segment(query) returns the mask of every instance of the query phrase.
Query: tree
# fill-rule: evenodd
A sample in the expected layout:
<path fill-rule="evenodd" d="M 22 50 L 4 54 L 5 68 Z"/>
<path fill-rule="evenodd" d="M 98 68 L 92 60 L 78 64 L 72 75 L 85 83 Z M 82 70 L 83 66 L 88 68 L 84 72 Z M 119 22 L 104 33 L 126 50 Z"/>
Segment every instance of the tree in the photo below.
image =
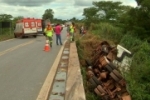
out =
<path fill-rule="evenodd" d="M 99 10 L 97 11 L 103 11 L 105 14 L 105 20 L 116 20 L 123 14 L 131 8 L 130 6 L 126 6 L 120 5 L 123 3 L 119 2 L 114 2 L 110 1 L 104 2 L 106 1 L 102 1 L 98 2 L 93 2 L 93 5 L 97 7 L 96 8 Z"/>
<path fill-rule="evenodd" d="M 16 22 L 19 20 L 25 18 L 22 16 L 16 16 L 18 17 L 14 17 L 13 20 L 12 26 L 14 27 Z"/>
<path fill-rule="evenodd" d="M 150 23 L 149 25 L 150 21 L 150 4 L 149 0 L 136 0 L 138 5 L 136 8 L 133 8 L 128 11 L 125 16 L 122 16 L 123 19 L 124 17 L 124 22 L 122 19 L 122 23 L 123 21 L 125 26 L 126 24 L 125 29 L 125 30 L 130 31 L 132 31 L 133 34 L 142 40 L 146 40 L 150 41 L 150 36 L 149 38 L 150 30 Z M 125 17 L 126 15 L 126 19 Z"/>
<path fill-rule="evenodd" d="M 25 18 L 22 16 L 16 16 L 18 17 L 14 17 L 13 20 L 15 21 Z"/>
<path fill-rule="evenodd" d="M 88 7 L 90 8 L 85 8 L 83 13 L 83 17 L 84 16 L 86 17 L 84 19 L 87 26 L 90 26 L 91 22 L 95 23 L 99 22 L 99 20 L 96 14 L 97 14 L 98 11 L 97 8 L 93 7 Z"/>
<path fill-rule="evenodd" d="M 58 23 L 62 24 L 65 23 L 65 20 L 60 19 L 56 18 L 54 18 L 53 21 L 53 23 Z"/>
<path fill-rule="evenodd" d="M 45 20 L 50 19 L 48 20 L 52 21 L 54 17 L 54 13 L 52 9 L 46 9 L 44 14 L 42 15 L 42 19 Z"/>
<path fill-rule="evenodd" d="M 104 21 L 103 22 L 105 21 L 106 22 L 118 23 L 121 16 L 126 13 L 126 12 L 132 8 L 133 7 L 121 5 L 123 3 L 119 2 L 105 1 L 100 1 L 98 2 L 93 2 L 94 7 L 86 8 L 84 9 L 83 16 L 85 16 L 85 19 L 87 23 L 92 23 L 90 22 L 97 23 Z"/>
<path fill-rule="evenodd" d="M 14 17 L 12 15 L 8 14 L 0 14 L 0 21 L 9 21 Z"/>
<path fill-rule="evenodd" d="M 70 21 L 75 22 L 79 21 L 78 20 L 78 19 L 74 17 L 70 19 Z"/>

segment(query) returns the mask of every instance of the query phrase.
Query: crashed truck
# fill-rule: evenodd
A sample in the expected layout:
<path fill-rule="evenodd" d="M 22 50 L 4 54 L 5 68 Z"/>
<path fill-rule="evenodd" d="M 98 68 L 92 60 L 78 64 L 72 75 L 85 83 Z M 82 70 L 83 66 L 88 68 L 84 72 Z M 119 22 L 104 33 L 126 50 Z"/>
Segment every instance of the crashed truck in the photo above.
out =
<path fill-rule="evenodd" d="M 122 75 L 120 71 L 114 62 L 115 61 L 121 62 L 124 56 L 132 57 L 132 56 L 131 52 L 127 50 L 121 46 L 119 45 L 114 47 L 110 46 L 110 44 L 106 41 L 102 41 L 94 51 L 92 60 L 87 60 L 85 61 L 87 65 L 87 72 L 86 70 L 87 77 L 87 81 L 89 89 L 90 89 L 96 94 L 102 98 L 102 100 L 132 100 L 130 95 L 128 91 L 126 86 L 126 82 Z M 119 47 L 122 50 L 120 54 L 120 51 L 118 52 Z M 120 57 L 116 56 L 118 55 L 122 55 Z"/>

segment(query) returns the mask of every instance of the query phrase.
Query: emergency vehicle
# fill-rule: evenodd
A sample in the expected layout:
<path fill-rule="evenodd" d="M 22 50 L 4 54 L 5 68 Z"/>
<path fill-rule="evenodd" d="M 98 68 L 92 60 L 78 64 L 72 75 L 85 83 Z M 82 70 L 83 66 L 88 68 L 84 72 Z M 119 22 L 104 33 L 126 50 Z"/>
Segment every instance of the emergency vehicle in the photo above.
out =
<path fill-rule="evenodd" d="M 43 23 L 43 20 L 41 19 L 35 19 L 36 22 L 37 32 L 38 33 L 40 34 L 43 33 L 43 28 L 42 30 L 43 26 L 42 27 Z"/>
<path fill-rule="evenodd" d="M 38 32 L 37 28 L 37 24 L 40 28 L 40 26 L 39 22 L 40 24 L 39 20 L 37 20 L 33 18 L 24 18 L 22 19 L 17 21 L 16 24 L 14 32 L 14 36 L 15 38 L 19 37 L 23 38 L 25 36 L 32 36 L 36 37 Z M 38 28 L 39 30 L 41 29 L 39 28 Z"/>

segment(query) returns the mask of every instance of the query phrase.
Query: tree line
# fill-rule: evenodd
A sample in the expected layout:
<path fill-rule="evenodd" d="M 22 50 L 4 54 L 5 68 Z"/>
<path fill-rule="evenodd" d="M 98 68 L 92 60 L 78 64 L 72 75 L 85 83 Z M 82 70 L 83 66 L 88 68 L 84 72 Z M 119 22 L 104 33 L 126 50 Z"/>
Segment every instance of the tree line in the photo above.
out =
<path fill-rule="evenodd" d="M 70 19 L 66 20 L 58 19 L 59 18 L 54 18 L 54 13 L 53 9 L 49 8 L 50 9 L 46 9 L 43 15 L 41 15 L 41 19 L 46 20 L 48 19 L 49 20 L 54 23 L 62 23 L 62 24 L 66 22 L 67 21 L 80 21 L 74 17 Z M 24 16 L 20 16 L 14 17 L 10 14 L 0 14 L 0 22 L 11 22 L 13 28 L 14 24 L 15 26 L 16 21 L 22 19 L 23 18 L 27 18 Z"/>
<path fill-rule="evenodd" d="M 128 6 L 124 6 L 121 2 L 105 1 L 93 2 L 93 6 L 88 8 L 84 8 L 83 13 L 84 18 L 80 20 L 79 20 L 74 17 L 71 19 L 65 20 L 54 18 L 54 13 L 53 9 L 50 8 L 45 10 L 44 14 L 40 17 L 43 19 L 49 19 L 55 23 L 60 22 L 58 23 L 63 23 L 69 20 L 69 21 L 80 22 L 85 22 L 85 24 L 88 28 L 89 27 L 91 23 L 95 23 L 106 22 L 112 23 L 112 24 L 122 28 L 123 30 L 124 28 L 124 33 L 132 32 L 133 35 L 140 38 L 140 39 L 150 41 L 149 33 L 150 33 L 150 11 L 150 4 L 148 0 L 136 0 L 138 6 L 134 8 L 134 7 Z M 0 22 L 5 21 L 12 21 L 13 25 L 14 25 L 17 20 L 24 18 L 24 16 L 13 17 L 12 15 L 8 14 L 0 14 Z"/>
<path fill-rule="evenodd" d="M 123 30 L 124 28 L 124 34 L 131 32 L 134 36 L 138 37 L 143 40 L 146 40 L 150 41 L 149 33 L 150 33 L 150 13 L 150 2 L 147 0 L 136 0 L 137 4 L 137 7 L 134 8 L 134 7 L 122 5 L 122 3 L 120 2 L 115 2 L 109 1 L 107 2 L 103 1 L 97 2 L 93 2 L 93 7 L 85 8 L 83 14 L 85 16 L 84 18 L 86 25 L 90 26 L 91 22 L 94 23 L 107 22 L 111 23 L 116 26 L 121 27 Z"/>

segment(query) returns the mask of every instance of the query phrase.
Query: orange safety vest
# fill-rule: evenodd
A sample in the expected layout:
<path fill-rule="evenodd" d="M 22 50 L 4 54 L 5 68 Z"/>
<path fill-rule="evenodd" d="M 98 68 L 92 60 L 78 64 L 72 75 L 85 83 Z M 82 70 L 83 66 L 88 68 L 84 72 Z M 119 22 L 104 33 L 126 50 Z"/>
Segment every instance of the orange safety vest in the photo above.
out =
<path fill-rule="evenodd" d="M 52 27 L 48 27 L 46 28 L 45 28 L 44 32 L 45 32 L 47 36 L 51 37 L 53 34 L 53 28 Z"/>
<path fill-rule="evenodd" d="M 52 27 L 47 27 L 47 31 L 49 31 L 53 29 Z"/>

